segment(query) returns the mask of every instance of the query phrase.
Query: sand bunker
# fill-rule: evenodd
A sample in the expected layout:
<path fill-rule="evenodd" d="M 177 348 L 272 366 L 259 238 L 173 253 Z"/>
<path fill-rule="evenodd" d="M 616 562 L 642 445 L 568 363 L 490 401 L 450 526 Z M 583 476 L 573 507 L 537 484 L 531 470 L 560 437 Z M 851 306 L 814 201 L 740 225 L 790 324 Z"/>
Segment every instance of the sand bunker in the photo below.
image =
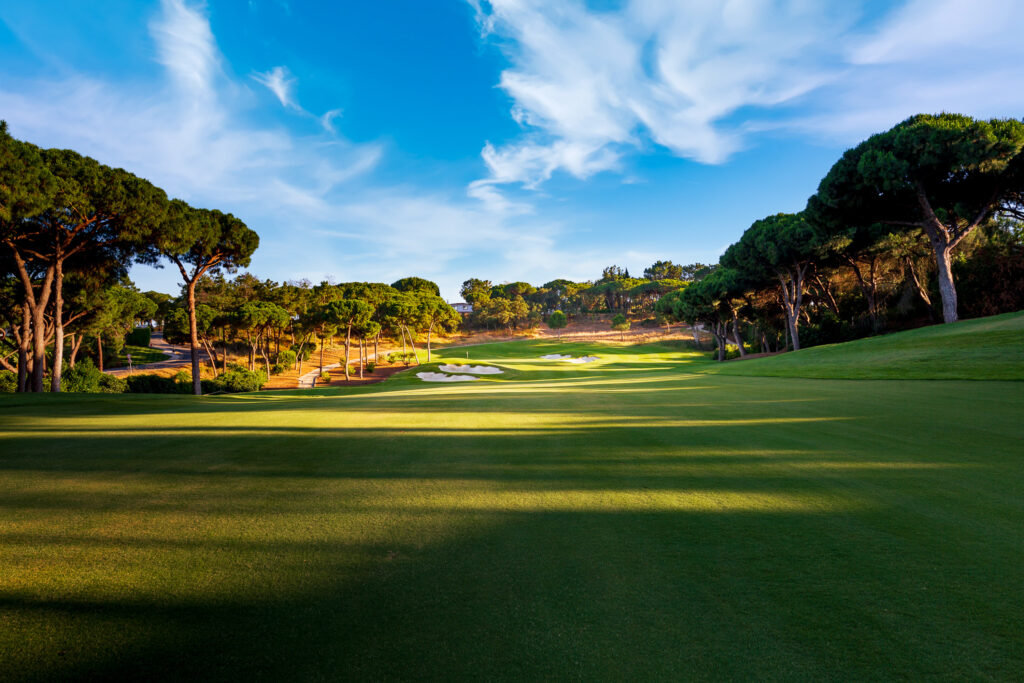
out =
<path fill-rule="evenodd" d="M 486 375 L 503 374 L 503 370 L 496 367 L 488 366 L 478 366 L 456 365 L 449 364 L 447 365 L 440 365 L 439 368 L 442 371 L 452 373 L 467 373 L 477 375 Z"/>
<path fill-rule="evenodd" d="M 450 375 L 442 373 L 426 372 L 420 372 L 415 375 L 423 381 L 432 382 L 453 382 L 474 381 L 480 378 L 470 375 Z"/>
<path fill-rule="evenodd" d="M 595 362 L 600 359 L 596 356 L 584 356 L 577 358 L 568 358 L 564 360 L 569 363 L 579 364 Z"/>
<path fill-rule="evenodd" d="M 570 355 L 552 354 L 547 354 L 549 355 L 544 355 L 539 358 L 549 360 L 564 360 L 572 358 Z"/>

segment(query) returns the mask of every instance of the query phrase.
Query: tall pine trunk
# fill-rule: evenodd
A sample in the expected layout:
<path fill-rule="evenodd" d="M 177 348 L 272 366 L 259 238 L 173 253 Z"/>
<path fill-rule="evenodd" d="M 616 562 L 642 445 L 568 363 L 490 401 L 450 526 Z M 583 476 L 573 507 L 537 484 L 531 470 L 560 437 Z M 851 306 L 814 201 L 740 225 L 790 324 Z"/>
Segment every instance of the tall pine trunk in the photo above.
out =
<path fill-rule="evenodd" d="M 55 260 L 54 285 L 54 328 L 55 334 L 53 367 L 51 375 L 51 392 L 58 394 L 61 390 L 61 384 L 64 348 L 63 301 L 62 295 L 63 275 L 63 258 L 58 247 Z"/>
<path fill-rule="evenodd" d="M 187 300 L 189 320 L 189 337 L 193 391 L 194 395 L 198 396 L 202 395 L 199 352 L 199 345 L 196 314 L 195 286 L 198 278 L 193 278 L 187 282 Z"/>
<path fill-rule="evenodd" d="M 351 340 L 351 332 L 352 326 L 350 323 L 347 328 L 346 334 L 345 347 L 344 362 L 345 378 L 346 382 L 350 380 L 350 371 L 349 364 Z"/>
<path fill-rule="evenodd" d="M 951 254 L 952 248 L 942 240 L 933 237 L 932 241 L 937 267 L 937 277 L 942 307 L 943 319 L 946 324 L 958 321 L 958 302 L 956 289 L 951 268 Z"/>
<path fill-rule="evenodd" d="M 22 320 L 21 337 L 19 341 L 18 382 L 18 391 L 22 393 L 27 391 L 28 387 L 31 341 L 31 317 L 29 304 L 27 298 L 23 301 L 22 308 Z"/>

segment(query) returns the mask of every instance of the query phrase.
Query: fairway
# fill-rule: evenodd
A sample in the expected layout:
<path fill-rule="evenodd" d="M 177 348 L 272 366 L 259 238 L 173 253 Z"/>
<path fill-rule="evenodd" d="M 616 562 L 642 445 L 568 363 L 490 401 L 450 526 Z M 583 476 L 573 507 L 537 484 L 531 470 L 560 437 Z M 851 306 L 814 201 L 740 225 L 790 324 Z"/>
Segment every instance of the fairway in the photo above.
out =
<path fill-rule="evenodd" d="M 0 396 L 0 674 L 4 680 L 102 679 L 305 680 L 361 679 L 764 680 L 1015 679 L 1024 668 L 1024 382 L 728 376 L 682 342 L 632 346 L 532 341 L 435 351 L 434 362 L 368 387 L 210 397 L 29 395 Z M 499 365 L 505 373 L 454 384 L 424 384 L 413 373 L 448 363 Z M 599 356 L 586 366 L 539 358 L 553 353 Z"/>

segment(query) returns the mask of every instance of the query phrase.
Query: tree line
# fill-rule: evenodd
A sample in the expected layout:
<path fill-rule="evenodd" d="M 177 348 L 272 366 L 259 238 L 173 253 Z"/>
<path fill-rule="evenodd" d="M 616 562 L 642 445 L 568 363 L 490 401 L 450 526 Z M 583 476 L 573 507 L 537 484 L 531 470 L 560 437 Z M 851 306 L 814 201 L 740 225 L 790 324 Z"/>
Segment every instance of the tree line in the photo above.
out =
<path fill-rule="evenodd" d="M 188 305 L 194 391 L 200 393 L 198 342 L 195 320 L 194 287 L 205 273 L 247 265 L 260 240 L 239 218 L 214 209 L 195 208 L 178 199 L 169 199 L 162 189 L 124 170 L 107 166 L 71 150 L 43 149 L 10 136 L 5 123 L 0 123 L 0 245 L 3 249 L 0 273 L 17 282 L 17 296 L 4 307 L 16 349 L 17 390 L 42 392 L 49 365 L 49 390 L 60 392 L 68 327 L 81 322 L 77 335 L 84 335 L 89 316 L 95 326 L 98 307 L 88 305 L 108 295 L 105 291 L 123 279 L 131 263 L 157 263 L 164 258 L 177 267 L 182 277 Z M 52 357 L 47 357 L 47 347 L 52 348 Z"/>
<path fill-rule="evenodd" d="M 414 352 L 417 335 L 426 332 L 428 357 L 433 333 L 455 330 L 462 318 L 440 297 L 437 285 L 422 278 L 408 277 L 389 285 L 381 283 L 263 283 L 247 274 L 229 281 L 224 274 L 248 265 L 260 239 L 236 216 L 213 209 L 196 208 L 179 199 L 170 199 L 161 188 L 122 169 L 113 168 L 70 150 L 44 149 L 12 137 L 0 121 L 0 371 L 15 373 L 17 392 L 61 391 L 64 368 L 74 366 L 87 339 L 102 371 L 106 341 L 118 350 L 136 325 L 158 319 L 170 341 L 189 345 L 192 392 L 202 394 L 201 357 L 204 352 L 216 374 L 229 373 L 228 355 L 238 344 L 246 348 L 249 373 L 261 365 L 264 378 L 275 369 L 302 362 L 319 340 L 321 367 L 324 341 L 338 335 L 345 339 L 345 374 L 348 379 L 350 352 L 358 346 L 361 372 L 369 355 L 364 349 L 372 342 L 375 356 L 382 334 L 392 337 Z M 126 276 L 132 263 L 158 264 L 166 260 L 181 276 L 181 296 L 138 291 Z M 287 349 L 279 347 L 283 336 L 290 338 Z"/>
<path fill-rule="evenodd" d="M 890 323 L 911 323 L 915 309 L 934 319 L 936 306 L 944 323 L 956 322 L 965 306 L 958 295 L 957 274 L 966 285 L 971 298 L 965 307 L 970 314 L 985 315 L 1024 308 L 1024 202 L 1024 122 L 1013 119 L 976 120 L 960 114 L 916 115 L 848 150 L 830 169 L 803 211 L 795 214 L 780 213 L 754 222 L 723 254 L 717 267 L 706 277 L 661 299 L 657 308 L 662 315 L 705 328 L 716 338 L 720 360 L 730 344 L 743 356 L 748 347 L 763 351 L 802 347 L 805 328 L 812 333 L 812 344 L 879 333 Z"/>
<path fill-rule="evenodd" d="M 313 284 L 307 280 L 281 283 L 258 279 L 247 272 L 230 279 L 220 274 L 201 278 L 195 289 L 197 337 L 211 367 L 227 372 L 229 353 L 241 344 L 251 372 L 261 365 L 265 376 L 293 367 L 301 372 L 303 362 L 319 349 L 319 368 L 323 370 L 323 353 L 327 342 L 338 336 L 344 343 L 343 371 L 349 380 L 353 355 L 361 378 L 368 362 L 378 362 L 381 340 L 386 339 L 402 345 L 402 352 L 396 357 L 416 363 L 416 342 L 425 336 L 428 362 L 431 356 L 433 335 L 450 333 L 458 328 L 462 317 L 440 296 L 438 286 L 431 281 L 416 277 L 403 278 L 391 284 L 359 282 Z M 157 322 L 163 326 L 165 338 L 173 343 L 187 340 L 187 306 L 182 296 L 175 299 L 168 297 L 159 310 Z"/>
<path fill-rule="evenodd" d="M 663 296 L 708 273 L 712 267 L 704 264 L 679 265 L 667 260 L 659 260 L 644 270 L 642 278 L 631 277 L 629 270 L 613 265 L 604 269 L 600 278 L 593 281 L 577 282 L 566 279 L 556 279 L 537 287 L 525 282 L 494 284 L 488 280 L 470 278 L 463 283 L 459 294 L 474 308 L 467 319 L 468 327 L 480 329 L 506 329 L 510 332 L 517 329 L 535 327 L 556 311 L 572 316 L 607 313 L 627 315 L 653 315 L 655 303 Z"/>

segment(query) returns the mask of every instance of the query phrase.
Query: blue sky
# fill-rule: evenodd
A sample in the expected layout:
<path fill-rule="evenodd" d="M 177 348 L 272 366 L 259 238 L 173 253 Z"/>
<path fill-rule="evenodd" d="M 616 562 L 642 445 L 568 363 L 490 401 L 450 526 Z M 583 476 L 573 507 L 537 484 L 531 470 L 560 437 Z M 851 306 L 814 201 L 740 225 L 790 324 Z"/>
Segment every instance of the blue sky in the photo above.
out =
<path fill-rule="evenodd" d="M 91 3 L 38 1 L 0 5 L 0 114 L 16 136 L 43 146 L 70 147 L 148 178 L 178 198 L 237 214 L 262 236 L 250 270 L 263 278 L 391 281 L 411 273 L 436 280 L 451 301 L 466 277 L 541 283 L 559 277 L 593 279 L 605 265 L 617 264 L 637 273 L 656 259 L 712 262 L 753 221 L 774 212 L 799 210 L 842 150 L 916 112 L 956 111 L 982 117 L 1024 115 L 1024 4 L 1014 0 L 915 0 L 835 3 L 822 0 L 397 0 L 326 2 L 291 0 L 97 0 Z M 176 272 L 135 267 L 132 278 L 142 287 L 177 292 Z"/>

